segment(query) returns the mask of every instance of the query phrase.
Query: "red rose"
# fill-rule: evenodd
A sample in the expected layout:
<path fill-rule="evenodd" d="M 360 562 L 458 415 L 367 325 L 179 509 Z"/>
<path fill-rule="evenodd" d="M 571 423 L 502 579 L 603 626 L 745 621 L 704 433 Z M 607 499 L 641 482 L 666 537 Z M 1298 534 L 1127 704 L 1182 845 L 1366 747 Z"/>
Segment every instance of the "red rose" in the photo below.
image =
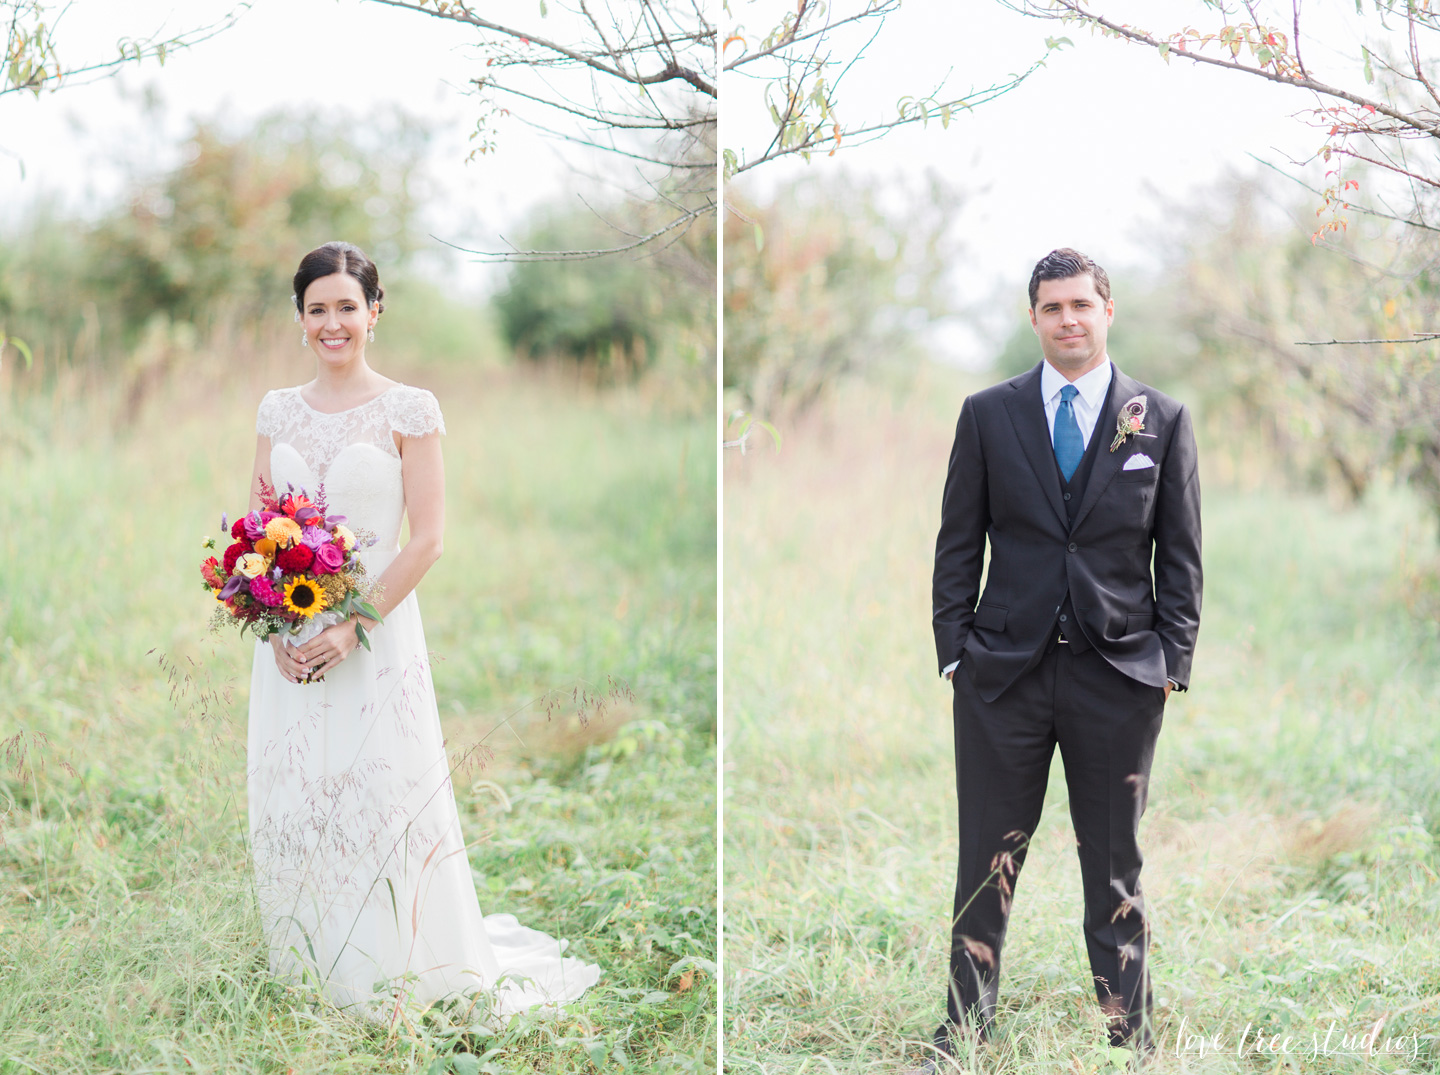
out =
<path fill-rule="evenodd" d="M 224 570 L 227 575 L 233 574 L 236 562 L 240 556 L 253 551 L 253 547 L 248 540 L 242 539 L 228 547 L 224 554 L 223 563 Z"/>
<path fill-rule="evenodd" d="M 314 559 L 314 554 L 307 546 L 298 543 L 290 548 L 278 553 L 276 563 L 284 573 L 300 573 L 309 569 Z"/>

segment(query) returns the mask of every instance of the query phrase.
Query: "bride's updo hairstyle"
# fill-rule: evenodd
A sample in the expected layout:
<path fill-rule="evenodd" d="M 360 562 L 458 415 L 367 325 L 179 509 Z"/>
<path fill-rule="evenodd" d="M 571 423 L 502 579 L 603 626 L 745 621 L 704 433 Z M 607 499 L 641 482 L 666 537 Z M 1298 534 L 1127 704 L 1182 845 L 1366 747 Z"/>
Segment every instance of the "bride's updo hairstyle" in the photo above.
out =
<path fill-rule="evenodd" d="M 303 313 L 305 291 L 314 280 L 338 273 L 348 274 L 360 284 L 367 308 L 379 302 L 379 310 L 383 312 L 383 288 L 380 284 L 377 268 L 361 249 L 347 242 L 331 241 L 313 250 L 304 256 L 293 279 L 293 298 L 297 311 Z"/>

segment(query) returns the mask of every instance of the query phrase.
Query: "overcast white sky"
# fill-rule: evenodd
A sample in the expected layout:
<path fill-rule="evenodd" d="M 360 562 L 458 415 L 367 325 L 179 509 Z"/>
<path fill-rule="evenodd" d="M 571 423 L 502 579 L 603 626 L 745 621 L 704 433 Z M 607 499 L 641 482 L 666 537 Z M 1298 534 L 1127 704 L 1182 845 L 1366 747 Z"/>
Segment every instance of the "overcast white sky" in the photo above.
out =
<path fill-rule="evenodd" d="M 935 169 L 973 195 L 957 223 L 971 255 L 954 273 L 955 285 L 970 297 L 1009 296 L 1015 319 L 1023 317 L 1024 285 L 1036 259 L 1063 244 L 1086 251 L 1108 268 L 1145 267 L 1164 219 L 1162 204 L 1192 200 L 1230 170 L 1257 171 L 1251 154 L 1279 165 L 1311 157 L 1323 142 L 1323 135 L 1292 115 L 1316 103 L 1308 94 L 1176 59 L 1167 65 L 1155 52 L 1009 12 L 993 0 L 960 0 L 948 4 L 909 2 L 886 25 L 840 87 L 841 114 L 851 124 L 893 117 L 902 94 L 925 95 L 949 73 L 953 96 L 1002 80 L 1044 53 L 1046 36 L 1069 36 L 1076 46 L 1051 53 L 1047 65 L 1010 94 L 954 119 L 948 131 L 910 127 L 831 158 L 769 163 L 740 178 L 761 195 L 794 176 L 841 168 L 884 177 Z M 1324 39 L 1301 38 L 1311 72 L 1345 83 L 1357 68 L 1353 0 L 1313 0 L 1302 9 Z M 722 145 L 759 155 L 773 133 L 757 81 L 727 76 L 723 86 Z M 1198 0 L 1099 0 L 1091 6 L 1155 32 L 1205 24 Z M 731 0 L 737 21 L 750 35 L 774 25 L 785 0 Z M 956 360 L 979 361 L 986 344 L 962 333 L 944 334 L 939 342 Z M 859 8 L 859 0 L 833 0 L 836 18 Z M 1313 167 L 1305 174 L 1318 182 L 1324 169 Z"/>
<path fill-rule="evenodd" d="M 806 171 L 845 168 L 886 176 L 937 169 L 973 195 L 957 225 L 971 254 L 956 271 L 956 286 L 978 295 L 1024 280 L 1034 259 L 1057 245 L 1074 245 L 1115 268 L 1144 263 L 1155 229 L 1165 227 L 1155 192 L 1181 202 L 1231 169 L 1254 169 L 1249 153 L 1280 164 L 1313 155 L 1322 138 L 1292 114 L 1315 103 L 1305 95 L 1177 60 L 1167 65 L 1151 52 L 1015 15 L 992 0 L 911 0 L 890 20 L 842 87 L 841 105 L 848 120 L 888 117 L 901 94 L 926 93 L 947 76 L 960 93 L 1022 69 L 1043 52 L 1046 35 L 1070 35 L 1076 47 L 1051 54 L 1048 66 L 1007 97 L 956 118 L 949 130 L 910 128 L 828 160 L 778 162 L 750 174 L 759 192 Z M 499 152 L 466 165 L 476 106 L 463 90 L 479 66 L 465 29 L 360 0 L 257 0 L 234 27 L 159 66 L 153 61 L 111 79 L 35 99 L 23 94 L 0 99 L 0 215 L 18 212 L 42 191 L 61 191 L 75 206 L 105 202 L 122 189 L 127 168 L 173 165 L 190 119 L 223 116 L 237 127 L 280 107 L 333 113 L 337 126 L 356 124 L 375 106 L 395 104 L 438 121 L 434 168 L 444 197 L 431 206 L 430 225 L 439 235 L 467 245 L 492 245 L 540 201 L 594 190 L 594 181 L 566 165 L 575 156 L 513 121 L 501 129 Z M 117 38 L 203 26 L 234 8 L 233 0 L 75 0 L 60 25 L 59 42 L 66 63 L 113 55 Z M 1320 36 L 1304 41 L 1311 68 L 1345 82 L 1354 70 L 1353 0 L 1312 0 L 1304 9 Z M 756 84 L 731 78 L 723 86 L 721 145 L 758 150 L 769 136 Z M 1116 0 L 1122 16 L 1156 30 L 1202 20 L 1196 0 Z M 748 32 L 763 32 L 791 0 L 731 0 L 735 18 Z M 165 111 L 147 115 L 142 102 L 149 87 L 166 103 Z M 536 19 L 539 4 L 511 2 L 517 17 Z M 837 16 L 860 0 L 832 0 Z"/>
<path fill-rule="evenodd" d="M 153 59 L 114 78 L 41 96 L 13 94 L 0 99 L 0 213 L 9 218 L 43 192 L 60 192 L 75 209 L 103 205 L 122 191 L 129 167 L 160 169 L 178 162 L 180 143 L 193 118 L 221 118 L 236 129 L 277 108 L 332 114 L 338 128 L 364 122 L 367 111 L 396 104 L 437 121 L 433 166 L 444 197 L 430 206 L 429 223 L 436 234 L 457 243 L 493 249 L 537 203 L 585 191 L 594 201 L 595 179 L 576 173 L 567 162 L 586 158 L 511 121 L 499 128 L 498 151 L 465 164 L 478 107 L 464 89 L 482 71 L 470 32 L 453 24 L 356 0 L 256 0 L 233 27 L 192 48 L 171 55 L 162 69 Z M 118 38 L 172 34 L 215 22 L 237 6 L 234 0 L 74 0 L 57 29 L 61 60 L 68 66 L 115 56 Z M 509 4 L 515 18 L 563 37 L 555 9 L 542 23 L 536 2 Z M 632 178 L 611 161 L 589 163 L 624 182 Z M 149 88 L 165 103 L 164 111 L 147 114 L 143 103 Z M 494 276 L 494 271 L 468 271 L 471 284 Z"/>

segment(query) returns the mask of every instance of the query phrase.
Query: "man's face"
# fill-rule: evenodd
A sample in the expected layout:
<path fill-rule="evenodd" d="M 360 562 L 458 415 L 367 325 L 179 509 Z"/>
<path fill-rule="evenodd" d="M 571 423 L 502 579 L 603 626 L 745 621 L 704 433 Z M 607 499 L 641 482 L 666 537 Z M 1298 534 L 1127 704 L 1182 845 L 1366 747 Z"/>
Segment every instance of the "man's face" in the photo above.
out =
<path fill-rule="evenodd" d="M 1040 342 L 1045 359 L 1069 379 L 1073 380 L 1100 365 L 1105 358 L 1108 327 L 1113 321 L 1113 301 L 1102 299 L 1088 273 L 1063 279 L 1043 280 L 1038 284 L 1036 304 L 1030 311 L 1032 326 Z"/>

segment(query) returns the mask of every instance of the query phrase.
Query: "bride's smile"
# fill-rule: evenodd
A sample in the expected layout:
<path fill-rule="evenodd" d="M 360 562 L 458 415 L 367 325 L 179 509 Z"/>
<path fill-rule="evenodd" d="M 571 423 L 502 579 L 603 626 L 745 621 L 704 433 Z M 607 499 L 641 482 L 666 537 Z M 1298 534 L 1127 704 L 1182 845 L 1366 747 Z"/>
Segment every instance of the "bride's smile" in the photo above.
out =
<path fill-rule="evenodd" d="M 359 283 L 349 274 L 342 272 L 322 277 L 312 282 L 307 289 L 303 317 L 305 335 L 312 349 L 323 358 L 334 356 L 344 359 L 342 366 L 363 355 L 368 334 L 373 328 L 379 316 L 378 308 L 366 303 Z"/>

